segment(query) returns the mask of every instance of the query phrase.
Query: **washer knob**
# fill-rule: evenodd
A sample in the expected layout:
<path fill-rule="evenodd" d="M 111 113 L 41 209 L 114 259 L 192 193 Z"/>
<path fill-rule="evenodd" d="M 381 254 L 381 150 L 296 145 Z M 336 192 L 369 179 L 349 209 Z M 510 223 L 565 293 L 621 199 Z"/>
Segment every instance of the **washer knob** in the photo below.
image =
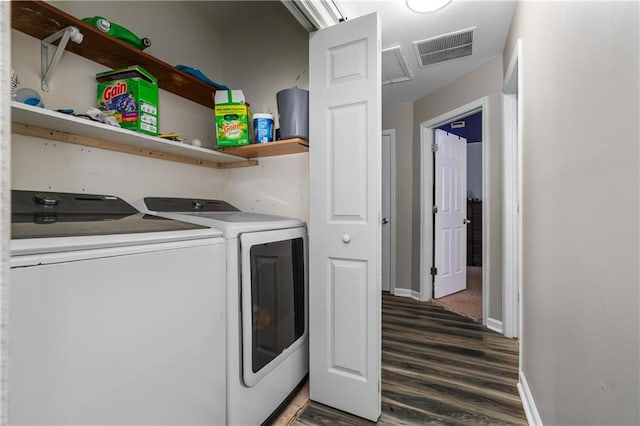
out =
<path fill-rule="evenodd" d="M 35 194 L 34 199 L 36 202 L 42 205 L 47 206 L 49 207 L 58 205 L 60 201 L 55 195 L 44 193 L 37 193 L 39 194 Z"/>

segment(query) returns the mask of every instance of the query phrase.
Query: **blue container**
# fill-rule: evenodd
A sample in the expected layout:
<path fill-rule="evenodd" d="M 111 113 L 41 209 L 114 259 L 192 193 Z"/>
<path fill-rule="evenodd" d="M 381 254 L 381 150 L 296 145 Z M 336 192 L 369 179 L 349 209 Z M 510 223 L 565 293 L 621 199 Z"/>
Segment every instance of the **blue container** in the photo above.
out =
<path fill-rule="evenodd" d="M 266 143 L 274 141 L 274 118 L 272 114 L 261 113 L 253 114 L 254 138 L 254 143 Z"/>

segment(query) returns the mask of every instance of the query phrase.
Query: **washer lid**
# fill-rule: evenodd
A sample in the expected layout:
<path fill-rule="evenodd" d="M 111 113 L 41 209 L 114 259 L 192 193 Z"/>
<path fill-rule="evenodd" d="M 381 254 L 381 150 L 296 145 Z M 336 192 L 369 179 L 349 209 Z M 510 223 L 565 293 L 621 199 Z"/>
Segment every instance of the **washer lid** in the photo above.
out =
<path fill-rule="evenodd" d="M 187 198 L 159 197 L 144 197 L 143 202 L 145 207 L 148 211 L 163 212 L 226 212 L 239 211 L 239 209 L 222 200 L 209 199 Z"/>
<path fill-rule="evenodd" d="M 246 212 L 203 212 L 199 213 L 177 214 L 172 218 L 180 220 L 191 221 L 203 225 L 208 225 L 222 231 L 225 238 L 235 238 L 241 234 L 249 232 L 253 232 L 304 227 L 305 223 L 298 219 L 279 216 Z"/>
<path fill-rule="evenodd" d="M 207 225 L 198 225 L 139 213 L 137 210 L 118 197 L 105 195 L 58 193 L 45 193 L 33 191 L 23 191 L 13 190 L 12 195 L 12 240 L 24 239 L 69 237 L 149 233 L 206 229 Z"/>
<path fill-rule="evenodd" d="M 225 238 L 236 238 L 241 234 L 247 232 L 254 232 L 302 227 L 306 225 L 304 221 L 294 218 L 273 215 L 239 211 L 233 206 L 221 200 L 192 199 L 188 198 L 168 198 L 148 197 L 135 204 L 143 211 L 170 218 L 213 227 L 222 231 Z"/>

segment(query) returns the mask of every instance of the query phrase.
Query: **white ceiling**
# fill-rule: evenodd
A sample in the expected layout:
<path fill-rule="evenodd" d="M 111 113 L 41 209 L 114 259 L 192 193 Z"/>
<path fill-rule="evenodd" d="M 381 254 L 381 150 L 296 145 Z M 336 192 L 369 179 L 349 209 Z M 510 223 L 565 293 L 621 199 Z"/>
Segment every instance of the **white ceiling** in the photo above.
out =
<path fill-rule="evenodd" d="M 433 13 L 422 14 L 416 13 L 407 8 L 404 0 L 334 0 L 342 12 L 349 20 L 377 11 L 382 23 L 382 48 L 401 45 L 414 79 L 383 86 L 383 100 L 385 104 L 394 104 L 414 101 L 448 84 L 468 72 L 484 64 L 497 55 L 502 53 L 515 6 L 515 0 L 486 1 L 482 0 L 454 0 L 447 6 Z M 419 67 L 412 42 L 471 28 L 476 27 L 474 39 L 473 54 L 467 57 L 434 65 L 424 68 Z M 272 13 L 290 14 L 280 1 L 239 1 L 199 1 L 186 3 L 210 19 L 223 30 L 237 26 L 237 21 L 227 18 L 231 16 L 252 18 L 260 16 L 265 17 Z"/>
<path fill-rule="evenodd" d="M 416 13 L 407 8 L 404 0 L 366 1 L 335 0 L 343 13 L 349 20 L 375 11 L 380 15 L 382 26 L 382 48 L 401 45 L 413 75 L 413 80 L 383 86 L 383 97 L 385 105 L 414 101 L 448 84 L 473 69 L 482 65 L 497 55 L 502 54 L 515 6 L 515 1 L 452 0 L 450 4 L 435 12 L 423 14 Z M 412 42 L 467 29 L 476 27 L 474 38 L 473 55 L 423 68 L 418 63 Z"/>

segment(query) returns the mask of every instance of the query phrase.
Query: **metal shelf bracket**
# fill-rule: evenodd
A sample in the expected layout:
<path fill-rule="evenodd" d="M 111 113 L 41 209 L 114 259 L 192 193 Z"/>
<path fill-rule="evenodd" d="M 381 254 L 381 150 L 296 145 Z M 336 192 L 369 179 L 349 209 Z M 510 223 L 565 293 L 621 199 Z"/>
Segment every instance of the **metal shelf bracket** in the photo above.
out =
<path fill-rule="evenodd" d="M 70 40 L 78 44 L 82 43 L 83 39 L 83 35 L 76 26 L 69 26 L 43 39 L 41 42 L 41 89 L 47 93 L 49 90 L 49 83 L 61 59 L 63 53 L 67 44 Z M 49 48 L 57 39 L 61 39 L 51 61 L 49 61 Z"/>

